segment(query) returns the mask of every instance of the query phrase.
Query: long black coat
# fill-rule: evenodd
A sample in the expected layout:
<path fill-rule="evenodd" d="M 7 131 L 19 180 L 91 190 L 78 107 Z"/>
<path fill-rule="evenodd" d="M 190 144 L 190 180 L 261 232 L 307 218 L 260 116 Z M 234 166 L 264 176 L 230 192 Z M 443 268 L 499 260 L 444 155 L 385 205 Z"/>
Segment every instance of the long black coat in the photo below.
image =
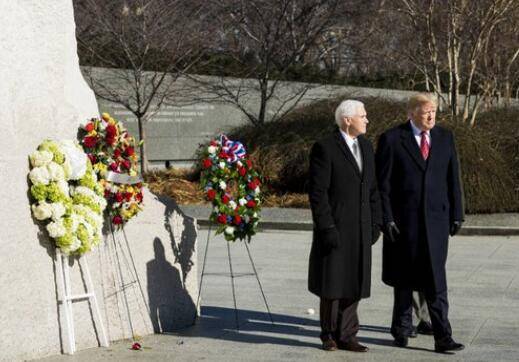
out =
<path fill-rule="evenodd" d="M 376 162 L 378 182 L 382 204 L 384 224 L 394 221 L 402 234 L 394 244 L 385 236 L 383 244 L 383 269 L 382 278 L 385 283 L 391 286 L 405 287 L 417 290 L 441 292 L 447 289 L 445 266 L 448 248 L 449 227 L 452 221 L 463 221 L 462 193 L 460 184 L 458 160 L 452 132 L 436 125 L 430 132 L 431 144 L 428 160 L 424 160 L 412 131 L 411 124 L 408 122 L 387 131 L 380 137 L 376 155 Z"/>
<path fill-rule="evenodd" d="M 358 137 L 363 160 L 363 172 L 361 173 L 353 156 L 338 128 L 333 134 L 315 143 L 311 151 L 309 177 L 309 195 L 314 225 L 313 241 L 310 255 L 308 287 L 311 292 L 321 297 L 333 299 L 344 298 L 358 299 L 369 297 L 371 278 L 371 246 L 376 240 L 381 222 L 381 208 L 376 182 L 373 148 L 368 140 L 361 136 Z M 330 226 L 337 229 L 339 236 L 337 247 L 328 247 L 323 240 L 324 230 L 329 230 Z"/>

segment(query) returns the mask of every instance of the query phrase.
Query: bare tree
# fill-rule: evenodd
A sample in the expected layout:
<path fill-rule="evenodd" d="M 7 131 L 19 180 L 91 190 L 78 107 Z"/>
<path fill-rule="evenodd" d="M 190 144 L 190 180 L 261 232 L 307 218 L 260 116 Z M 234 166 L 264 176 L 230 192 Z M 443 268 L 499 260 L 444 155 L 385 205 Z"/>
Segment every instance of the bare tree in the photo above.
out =
<path fill-rule="evenodd" d="M 134 115 L 138 123 L 140 144 L 141 172 L 146 173 L 148 166 L 146 148 L 146 122 L 167 102 L 172 102 L 176 94 L 173 86 L 181 74 L 187 71 L 196 63 L 200 56 L 199 38 L 204 35 L 202 6 L 196 1 L 182 0 L 125 0 L 111 1 L 89 0 L 76 0 L 74 4 L 78 27 L 77 34 L 80 57 L 83 63 L 86 76 L 97 96 L 108 101 L 122 105 Z M 101 69 L 87 66 L 105 67 L 111 69 Z"/>
<path fill-rule="evenodd" d="M 260 1 L 229 0 L 212 2 L 216 21 L 213 42 L 213 51 L 223 53 L 242 66 L 240 73 L 234 74 L 237 78 L 232 79 L 221 76 L 216 80 L 196 76 L 197 83 L 202 85 L 220 101 L 232 104 L 241 110 L 252 124 L 260 126 L 267 120 L 275 121 L 295 107 L 309 89 L 309 85 L 292 83 L 288 92 L 278 92 L 280 84 L 294 66 L 304 63 L 305 57 L 309 50 L 317 45 L 331 28 L 340 0 L 264 0 Z M 225 70 L 218 64 L 214 74 L 225 74 Z M 272 114 L 267 115 L 268 109 Z"/>
<path fill-rule="evenodd" d="M 500 90 L 506 82 L 492 74 L 495 70 L 490 64 L 495 64 L 493 52 L 501 55 L 504 47 L 499 39 L 502 28 L 508 27 L 508 50 L 502 62 L 511 65 L 507 73 L 512 74 L 517 56 L 517 42 L 509 39 L 517 38 L 517 12 L 518 2 L 513 0 L 482 0 L 478 1 L 460 0 L 399 0 L 395 2 L 387 2 L 385 10 L 397 18 L 390 24 L 398 33 L 396 52 L 401 53 L 403 58 L 422 74 L 427 88 L 437 93 L 444 104 L 449 107 L 453 117 L 474 125 L 477 112 L 484 101 Z M 505 74 L 507 67 L 503 66 L 502 70 Z M 510 86 L 513 81 L 508 77 Z"/>

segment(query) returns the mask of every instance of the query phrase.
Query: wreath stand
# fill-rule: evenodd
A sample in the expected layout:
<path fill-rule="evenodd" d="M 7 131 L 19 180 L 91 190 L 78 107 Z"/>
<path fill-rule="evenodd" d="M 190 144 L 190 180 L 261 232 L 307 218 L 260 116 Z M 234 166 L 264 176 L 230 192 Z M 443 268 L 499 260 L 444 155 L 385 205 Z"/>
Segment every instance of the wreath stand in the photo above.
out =
<path fill-rule="evenodd" d="M 135 290 L 135 285 L 137 285 L 142 299 L 149 316 L 150 314 L 150 309 L 147 302 L 142 288 L 142 284 L 139 278 L 136 267 L 130 247 L 128 239 L 123 226 L 121 229 L 124 240 L 125 240 L 126 250 L 130 260 L 126 256 L 121 243 L 115 235 L 116 234 L 112 226 L 110 218 L 108 218 L 106 222 L 108 223 L 112 241 L 113 251 L 115 258 L 114 266 L 116 265 L 120 283 L 119 288 L 122 292 L 130 330 L 132 341 L 135 341 L 135 329 L 134 329 L 126 289 L 132 286 L 137 300 L 137 293 Z M 121 265 L 121 259 L 120 254 L 124 260 L 126 269 L 130 275 L 130 280 L 125 280 L 123 273 L 123 269 Z M 107 246 L 109 247 L 110 242 L 107 242 Z M 115 277 L 114 279 L 114 285 L 115 283 Z"/>
<path fill-rule="evenodd" d="M 87 259 L 85 255 L 77 259 L 80 268 L 85 280 L 85 285 L 86 293 L 76 295 L 72 294 L 72 287 L 70 279 L 69 261 L 69 257 L 61 253 L 60 249 L 56 247 L 56 261 L 58 268 L 58 278 L 60 286 L 60 294 L 58 302 L 62 306 L 65 318 L 66 328 L 66 336 L 63 348 L 64 353 L 72 355 L 76 351 L 73 312 L 72 306 L 74 301 L 84 300 L 88 299 L 92 313 L 94 326 L 98 339 L 99 346 L 108 348 L 109 344 L 102 321 L 97 300 L 93 286 Z"/>
<path fill-rule="evenodd" d="M 234 279 L 243 276 L 255 276 L 267 311 L 272 325 L 274 326 L 275 324 L 264 292 L 249 248 L 249 244 L 252 238 L 249 236 L 247 241 L 244 242 L 247 252 L 253 271 L 252 273 L 233 273 L 232 262 L 230 247 L 230 241 L 227 241 L 227 253 L 230 273 L 207 273 L 205 270 L 207 262 L 207 258 L 212 225 L 210 223 L 209 227 L 203 261 L 202 270 L 197 300 L 196 309 L 198 310 L 202 293 L 203 280 L 205 275 L 209 275 L 230 276 L 235 315 L 236 331 L 239 332 L 239 322 L 235 288 Z"/>

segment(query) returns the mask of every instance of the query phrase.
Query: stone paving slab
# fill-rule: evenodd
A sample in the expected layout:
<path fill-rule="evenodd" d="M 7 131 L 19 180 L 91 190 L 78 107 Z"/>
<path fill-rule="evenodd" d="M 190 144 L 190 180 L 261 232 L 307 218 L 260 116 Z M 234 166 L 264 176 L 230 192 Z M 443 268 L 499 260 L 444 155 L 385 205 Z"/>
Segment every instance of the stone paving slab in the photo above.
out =
<path fill-rule="evenodd" d="M 519 361 L 519 237 L 458 236 L 450 240 L 448 267 L 450 315 L 454 338 L 466 345 L 466 350 L 453 354 L 438 354 L 433 352 L 433 337 L 421 336 L 410 340 L 409 348 L 394 348 L 389 330 L 392 306 L 392 289 L 381 283 L 381 242 L 376 243 L 373 250 L 372 296 L 361 301 L 359 312 L 361 326 L 359 339 L 371 348 L 365 355 L 345 351 L 325 352 L 320 349 L 318 315 L 306 313 L 310 307 L 318 312 L 318 299 L 306 290 L 308 259 L 312 233 L 304 231 L 260 232 L 253 240 L 250 248 L 276 323 L 271 326 L 255 277 L 245 276 L 235 278 L 240 331 L 235 331 L 235 318 L 231 288 L 226 244 L 222 238 L 211 236 L 206 272 L 211 274 L 204 277 L 202 300 L 202 314 L 197 325 L 170 335 L 153 335 L 144 337 L 141 342 L 145 348 L 141 351 L 130 351 L 130 341 L 120 341 L 107 348 L 98 348 L 79 352 L 72 356 L 56 356 L 45 360 L 52 361 L 117 361 L 128 360 L 151 361 L 325 361 L 436 361 L 440 360 L 495 361 Z M 231 246 L 234 273 L 249 273 L 251 268 L 244 245 L 238 242 Z M 201 231 L 198 258 L 201 266 L 207 233 Z"/>

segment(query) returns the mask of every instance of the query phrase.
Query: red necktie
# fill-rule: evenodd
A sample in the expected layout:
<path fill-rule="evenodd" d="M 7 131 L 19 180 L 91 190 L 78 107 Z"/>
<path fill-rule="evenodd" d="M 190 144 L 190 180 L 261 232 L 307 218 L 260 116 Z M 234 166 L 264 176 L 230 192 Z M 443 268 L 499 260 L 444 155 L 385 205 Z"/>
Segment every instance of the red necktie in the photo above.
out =
<path fill-rule="evenodd" d="M 421 134 L 420 150 L 423 158 L 425 160 L 427 160 L 429 153 L 430 148 L 429 144 L 427 140 L 426 134 L 428 134 L 424 131 L 422 131 Z"/>

